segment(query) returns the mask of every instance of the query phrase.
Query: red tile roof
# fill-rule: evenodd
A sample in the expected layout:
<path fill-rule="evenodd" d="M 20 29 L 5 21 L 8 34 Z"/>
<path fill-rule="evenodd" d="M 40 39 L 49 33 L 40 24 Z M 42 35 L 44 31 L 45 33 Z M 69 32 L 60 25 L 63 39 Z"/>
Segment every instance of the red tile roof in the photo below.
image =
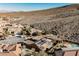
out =
<path fill-rule="evenodd" d="M 17 44 L 15 45 L 0 45 L 0 49 L 3 50 L 5 49 L 9 51 L 7 52 L 0 52 L 0 56 L 18 56 L 21 52 L 21 48 L 20 50 L 21 44 Z"/>
<path fill-rule="evenodd" d="M 10 51 L 11 50 L 16 50 L 16 45 L 0 45 L 0 49 L 3 49 L 1 50 L 5 49 Z"/>
<path fill-rule="evenodd" d="M 14 45 L 10 46 L 6 49 L 10 51 L 11 50 L 16 50 L 16 46 Z"/>
<path fill-rule="evenodd" d="M 64 54 L 64 56 L 75 56 L 76 55 L 76 51 L 65 51 Z"/>
<path fill-rule="evenodd" d="M 4 53 L 0 52 L 0 56 L 17 56 L 14 52 Z"/>

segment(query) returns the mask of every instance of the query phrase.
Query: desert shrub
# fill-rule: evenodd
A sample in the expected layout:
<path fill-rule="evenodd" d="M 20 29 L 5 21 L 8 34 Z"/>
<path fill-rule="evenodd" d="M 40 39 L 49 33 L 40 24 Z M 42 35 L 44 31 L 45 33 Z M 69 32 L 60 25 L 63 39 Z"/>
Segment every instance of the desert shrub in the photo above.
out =
<path fill-rule="evenodd" d="M 32 32 L 32 36 L 37 36 L 38 34 L 38 32 L 34 32 L 33 34 Z"/>
<path fill-rule="evenodd" d="M 8 28 L 3 28 L 4 32 L 4 35 L 9 35 L 10 34 L 8 30 Z"/>
<path fill-rule="evenodd" d="M 30 35 L 30 31 L 27 30 L 26 33 L 26 35 Z"/>
<path fill-rule="evenodd" d="M 57 31 L 52 31 L 53 36 L 54 35 L 57 35 L 58 34 Z"/>
<path fill-rule="evenodd" d="M 42 34 L 45 35 L 46 35 L 47 32 L 46 31 L 42 31 Z"/>
<path fill-rule="evenodd" d="M 11 35 L 14 35 L 14 31 L 13 32 L 12 30 Z"/>
<path fill-rule="evenodd" d="M 48 54 L 44 51 L 39 51 L 37 55 L 38 56 L 48 56 Z"/>
<path fill-rule="evenodd" d="M 45 34 L 43 35 L 48 34 L 49 34 L 49 30 L 48 32 L 47 29 L 44 28 L 42 32 L 42 34 Z"/>
<path fill-rule="evenodd" d="M 30 27 L 34 28 L 33 24 L 32 26 L 31 24 Z"/>
<path fill-rule="evenodd" d="M 30 29 L 32 28 L 28 28 L 28 30 L 26 27 L 22 28 L 21 34 L 22 33 L 24 35 L 30 35 L 31 30 Z"/>

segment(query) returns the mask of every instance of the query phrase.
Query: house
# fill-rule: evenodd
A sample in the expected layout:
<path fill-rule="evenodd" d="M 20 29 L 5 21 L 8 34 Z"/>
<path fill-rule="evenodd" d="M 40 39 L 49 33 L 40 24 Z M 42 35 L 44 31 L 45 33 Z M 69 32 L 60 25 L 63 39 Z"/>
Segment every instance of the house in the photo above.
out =
<path fill-rule="evenodd" d="M 45 38 L 43 38 L 39 40 L 28 39 L 22 43 L 25 43 L 23 45 L 27 46 L 25 47 L 32 49 L 30 48 L 35 48 L 36 51 L 40 51 L 41 50 L 45 51 L 46 49 L 50 49 L 52 46 L 53 45 L 52 40 Z"/>
<path fill-rule="evenodd" d="M 38 51 L 40 50 L 37 45 L 36 45 L 34 41 L 30 40 L 27 40 L 23 42 L 22 45 L 23 45 L 30 49 L 34 48 L 37 52 Z"/>
<path fill-rule="evenodd" d="M 56 50 L 55 51 L 55 56 L 79 56 L 79 47 L 75 47 L 77 48 L 63 48 Z"/>
<path fill-rule="evenodd" d="M 51 42 L 53 41 L 47 38 L 44 38 L 40 40 L 35 43 L 38 47 L 40 50 L 44 50 L 45 52 L 46 49 L 50 49 L 51 48 L 53 43 Z"/>
<path fill-rule="evenodd" d="M 63 56 L 79 56 L 79 47 L 75 47 L 77 48 L 62 48 L 62 49 L 64 52 Z"/>
<path fill-rule="evenodd" d="M 1 46 L 0 44 L 0 56 L 19 56 L 21 53 L 21 44 L 10 45 L 6 44 L 7 45 L 2 44 Z"/>

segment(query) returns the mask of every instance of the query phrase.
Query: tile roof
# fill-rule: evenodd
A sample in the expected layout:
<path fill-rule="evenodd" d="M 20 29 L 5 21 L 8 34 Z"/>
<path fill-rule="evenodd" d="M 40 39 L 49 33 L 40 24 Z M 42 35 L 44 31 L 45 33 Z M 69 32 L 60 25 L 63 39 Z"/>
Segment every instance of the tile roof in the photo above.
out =
<path fill-rule="evenodd" d="M 64 56 L 75 56 L 76 55 L 76 51 L 65 51 L 64 54 Z"/>
<path fill-rule="evenodd" d="M 64 52 L 63 56 L 79 56 L 79 48 L 78 47 L 76 48 L 64 48 L 62 49 Z"/>
<path fill-rule="evenodd" d="M 0 55 L 1 56 L 18 56 L 21 52 L 21 48 L 20 50 L 21 44 L 17 44 L 15 45 L 0 45 L 1 49 L 0 52 L 1 50 Z M 6 49 L 5 53 L 4 50 L 4 49 Z M 7 52 L 7 50 L 8 50 L 8 51 Z"/>
<path fill-rule="evenodd" d="M 16 50 L 15 47 L 16 49 L 16 45 L 0 45 L 0 49 L 4 50 L 5 49 L 10 51 L 11 50 Z"/>
<path fill-rule="evenodd" d="M 16 46 L 14 45 L 7 47 L 6 49 L 10 51 L 11 51 L 14 50 L 12 51 L 16 50 Z"/>
<path fill-rule="evenodd" d="M 4 53 L 0 52 L 0 56 L 17 56 L 14 52 Z"/>
<path fill-rule="evenodd" d="M 76 48 L 68 48 L 58 49 L 54 51 L 55 56 L 79 56 L 79 49 L 78 46 L 76 50 Z"/>

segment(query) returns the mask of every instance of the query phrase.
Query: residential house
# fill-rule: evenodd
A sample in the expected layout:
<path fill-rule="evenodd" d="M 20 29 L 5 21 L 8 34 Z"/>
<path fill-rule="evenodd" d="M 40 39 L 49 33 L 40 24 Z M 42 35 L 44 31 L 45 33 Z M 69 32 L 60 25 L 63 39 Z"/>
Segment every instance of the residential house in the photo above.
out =
<path fill-rule="evenodd" d="M 52 40 L 45 38 L 44 38 L 40 40 L 35 43 L 37 45 L 40 50 L 44 50 L 45 52 L 46 49 L 50 49 L 51 48 L 53 43 L 52 44 Z"/>
<path fill-rule="evenodd" d="M 7 45 L 2 44 L 1 46 L 0 44 L 0 56 L 17 56 L 21 55 L 21 44 L 10 45 L 6 44 Z"/>

